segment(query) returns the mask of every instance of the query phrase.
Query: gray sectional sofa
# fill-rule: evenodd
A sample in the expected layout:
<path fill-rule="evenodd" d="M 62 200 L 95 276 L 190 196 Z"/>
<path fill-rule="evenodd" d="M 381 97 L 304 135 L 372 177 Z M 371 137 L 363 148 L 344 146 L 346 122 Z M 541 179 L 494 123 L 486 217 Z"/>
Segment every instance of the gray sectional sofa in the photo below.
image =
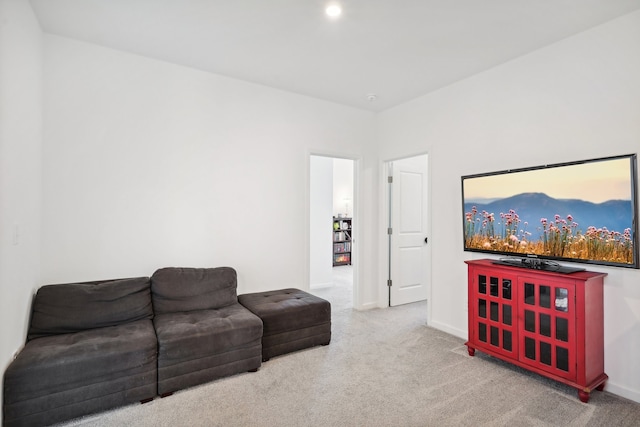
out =
<path fill-rule="evenodd" d="M 236 270 L 229 267 L 212 268 L 160 268 L 150 277 L 42 286 L 35 295 L 26 344 L 4 373 L 3 423 L 4 427 L 48 425 L 139 401 L 144 403 L 159 395 L 165 397 L 175 391 L 238 373 L 258 370 L 265 354 L 266 358 L 311 346 L 328 344 L 330 339 L 330 303 L 295 289 L 247 297 L 252 311 L 238 302 Z M 278 336 L 262 337 L 266 327 Z"/>

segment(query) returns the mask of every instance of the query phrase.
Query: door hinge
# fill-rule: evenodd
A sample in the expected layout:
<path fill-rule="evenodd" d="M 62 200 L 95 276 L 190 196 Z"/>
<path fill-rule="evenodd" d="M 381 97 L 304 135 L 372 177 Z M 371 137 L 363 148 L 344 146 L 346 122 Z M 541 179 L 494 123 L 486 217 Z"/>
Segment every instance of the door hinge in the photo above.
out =
<path fill-rule="evenodd" d="M 389 184 L 393 183 L 393 176 L 388 176 L 388 182 Z"/>
<path fill-rule="evenodd" d="M 392 235 L 392 229 L 390 226 L 387 231 L 388 235 Z"/>
<path fill-rule="evenodd" d="M 389 279 L 387 281 L 387 286 L 390 287 L 392 286 L 392 281 L 393 280 Z"/>

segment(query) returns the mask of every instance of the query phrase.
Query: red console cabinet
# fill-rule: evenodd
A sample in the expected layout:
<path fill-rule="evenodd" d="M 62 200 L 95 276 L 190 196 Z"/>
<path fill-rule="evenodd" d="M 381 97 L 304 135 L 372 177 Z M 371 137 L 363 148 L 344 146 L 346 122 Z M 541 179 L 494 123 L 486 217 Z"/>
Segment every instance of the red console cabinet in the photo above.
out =
<path fill-rule="evenodd" d="M 478 350 L 536 373 L 576 388 L 581 401 L 588 402 L 592 389 L 602 390 L 608 377 L 604 372 L 603 283 L 606 274 L 587 271 L 566 274 L 494 264 L 491 260 L 466 261 L 468 268 L 468 351 L 471 356 Z"/>

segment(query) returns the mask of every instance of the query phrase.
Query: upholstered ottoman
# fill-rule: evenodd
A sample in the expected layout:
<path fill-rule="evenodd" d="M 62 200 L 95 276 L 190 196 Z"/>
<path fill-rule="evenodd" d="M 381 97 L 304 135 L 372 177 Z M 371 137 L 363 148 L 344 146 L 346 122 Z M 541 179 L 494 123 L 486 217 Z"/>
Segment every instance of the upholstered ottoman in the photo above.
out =
<path fill-rule="evenodd" d="M 331 304 L 325 300 L 298 289 L 290 288 L 286 289 L 239 295 L 237 301 L 263 320 L 262 354 L 262 360 L 267 361 L 272 357 L 319 345 L 329 345 L 331 337 Z"/>

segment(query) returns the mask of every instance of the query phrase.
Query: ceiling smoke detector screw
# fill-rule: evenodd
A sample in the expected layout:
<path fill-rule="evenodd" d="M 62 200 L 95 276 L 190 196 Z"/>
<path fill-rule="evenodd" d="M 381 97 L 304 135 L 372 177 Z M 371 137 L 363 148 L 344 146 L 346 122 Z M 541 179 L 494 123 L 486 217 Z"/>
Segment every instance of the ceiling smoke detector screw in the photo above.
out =
<path fill-rule="evenodd" d="M 370 102 L 375 102 L 373 101 L 377 100 L 377 95 L 375 94 L 368 94 L 367 96 L 367 100 Z"/>

